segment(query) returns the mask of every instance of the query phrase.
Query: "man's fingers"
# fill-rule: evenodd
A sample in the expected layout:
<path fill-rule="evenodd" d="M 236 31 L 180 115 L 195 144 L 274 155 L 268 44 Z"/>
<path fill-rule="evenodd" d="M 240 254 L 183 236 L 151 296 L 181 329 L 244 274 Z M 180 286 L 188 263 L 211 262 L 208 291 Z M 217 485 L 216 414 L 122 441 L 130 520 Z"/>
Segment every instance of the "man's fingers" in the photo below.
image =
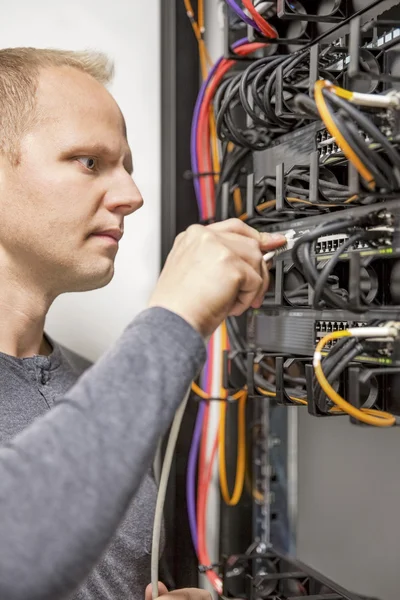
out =
<path fill-rule="evenodd" d="M 256 297 L 251 306 L 254 308 L 260 308 L 263 302 L 266 293 L 269 287 L 270 282 L 269 271 L 269 267 L 262 259 L 261 263 L 261 267 L 262 283 L 260 287 L 259 292 Z"/>
<path fill-rule="evenodd" d="M 239 316 L 246 310 L 251 307 L 253 303 L 260 294 L 260 290 L 264 288 L 265 283 L 263 277 L 259 274 L 248 264 L 244 261 L 240 260 L 237 265 L 238 271 L 240 274 L 240 282 L 238 294 L 229 314 L 233 316 Z"/>
<path fill-rule="evenodd" d="M 263 252 L 273 250 L 285 244 L 287 240 L 283 234 L 277 233 L 272 233 L 260 232 L 260 247 Z"/>
<path fill-rule="evenodd" d="M 254 239 L 245 238 L 237 234 L 230 233 L 226 233 L 219 236 L 221 240 L 227 248 L 237 255 L 242 260 L 252 267 L 261 278 L 260 284 L 256 295 L 251 304 L 252 308 L 260 308 L 269 284 L 269 271 L 268 266 L 262 258 L 262 253 Z M 247 303 L 248 295 L 246 298 L 240 297 L 243 303 Z M 247 282 L 246 286 L 250 285 Z"/>
<path fill-rule="evenodd" d="M 218 222 L 206 227 L 215 233 L 229 233 L 236 234 L 256 240 L 259 244 L 261 250 L 265 251 L 272 250 L 286 243 L 286 239 L 283 234 L 275 233 L 271 234 L 264 232 L 259 232 L 242 221 L 238 219 L 229 219 L 224 221 Z"/>
<path fill-rule="evenodd" d="M 259 232 L 239 219 L 232 218 L 212 224 L 207 226 L 207 229 L 209 229 L 215 233 L 235 233 L 244 236 L 259 240 Z"/>
<path fill-rule="evenodd" d="M 161 582 L 158 582 L 158 590 L 157 597 L 167 594 L 168 594 L 168 590 L 166 586 Z M 145 600 L 152 600 L 152 584 L 150 584 L 146 587 L 145 594 Z"/>
<path fill-rule="evenodd" d="M 262 253 L 259 245 L 254 238 L 248 238 L 235 233 L 218 234 L 219 241 L 223 243 L 226 248 L 253 267 L 261 275 L 261 269 L 262 257 Z"/>

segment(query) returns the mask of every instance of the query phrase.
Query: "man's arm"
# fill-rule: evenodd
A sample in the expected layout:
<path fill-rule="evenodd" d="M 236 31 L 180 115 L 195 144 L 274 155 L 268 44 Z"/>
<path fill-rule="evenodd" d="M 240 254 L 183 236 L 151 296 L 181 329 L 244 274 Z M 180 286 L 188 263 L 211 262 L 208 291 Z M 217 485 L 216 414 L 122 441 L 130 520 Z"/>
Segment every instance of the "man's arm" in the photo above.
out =
<path fill-rule="evenodd" d="M 110 540 L 152 460 L 157 442 L 168 426 L 191 381 L 197 374 L 205 357 L 205 345 L 199 334 L 179 316 L 161 308 L 151 308 L 141 315 L 130 325 L 116 346 L 88 371 L 55 408 L 12 441 L 0 454 L 0 597 L 9 600 L 54 600 L 66 597 L 89 572 Z"/>
<path fill-rule="evenodd" d="M 204 338 L 208 337 L 229 314 L 238 315 L 251 306 L 259 307 L 268 284 L 268 273 L 261 251 L 270 250 L 284 243 L 286 238 L 260 234 L 240 221 L 232 220 L 206 227 L 194 226 L 178 237 L 165 265 L 151 302 L 152 307 L 131 324 L 119 341 L 95 366 L 88 370 L 52 411 L 35 422 L 0 452 L 0 598 L 6 600 L 60 600 L 69 596 L 87 574 L 106 548 L 152 460 L 159 437 L 164 433 L 183 397 L 205 358 Z"/>

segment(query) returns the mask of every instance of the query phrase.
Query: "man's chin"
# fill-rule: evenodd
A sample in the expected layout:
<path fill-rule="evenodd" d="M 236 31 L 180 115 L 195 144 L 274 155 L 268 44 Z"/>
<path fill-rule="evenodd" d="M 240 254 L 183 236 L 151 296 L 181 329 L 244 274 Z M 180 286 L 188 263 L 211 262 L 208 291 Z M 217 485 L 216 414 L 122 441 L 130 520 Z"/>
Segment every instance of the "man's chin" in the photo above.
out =
<path fill-rule="evenodd" d="M 82 291 L 89 291 L 97 289 L 104 287 L 110 283 L 114 275 L 114 264 L 108 270 L 101 272 L 94 273 L 93 271 L 86 276 L 81 278 L 79 282 L 77 280 L 75 289 L 70 291 Z"/>

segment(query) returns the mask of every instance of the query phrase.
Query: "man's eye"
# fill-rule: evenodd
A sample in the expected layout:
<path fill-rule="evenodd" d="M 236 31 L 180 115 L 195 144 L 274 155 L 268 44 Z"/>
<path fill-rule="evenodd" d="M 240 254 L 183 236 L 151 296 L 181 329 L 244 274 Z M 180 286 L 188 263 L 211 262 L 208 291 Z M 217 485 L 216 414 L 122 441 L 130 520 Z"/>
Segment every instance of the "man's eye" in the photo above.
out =
<path fill-rule="evenodd" d="M 92 157 L 78 157 L 77 160 L 81 162 L 87 169 L 92 171 L 96 170 L 98 166 L 98 162 L 96 158 Z"/>

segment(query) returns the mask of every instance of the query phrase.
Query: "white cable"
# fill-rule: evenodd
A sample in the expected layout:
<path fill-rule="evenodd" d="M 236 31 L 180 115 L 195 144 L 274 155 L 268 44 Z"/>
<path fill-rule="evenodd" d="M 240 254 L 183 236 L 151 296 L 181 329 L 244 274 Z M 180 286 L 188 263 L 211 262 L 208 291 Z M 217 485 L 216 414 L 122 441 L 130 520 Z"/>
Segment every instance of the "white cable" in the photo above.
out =
<path fill-rule="evenodd" d="M 153 466 L 154 478 L 158 488 L 160 482 L 162 465 L 162 450 L 163 440 L 164 439 L 160 438 L 155 455 L 153 463 Z"/>
<path fill-rule="evenodd" d="M 389 323 L 385 325 L 380 327 L 370 327 L 348 328 L 349 335 L 360 338 L 380 338 L 397 337 L 397 331 L 395 326 Z"/>
<path fill-rule="evenodd" d="M 162 468 L 157 498 L 153 528 L 151 563 L 151 572 L 152 594 L 153 600 L 158 597 L 158 579 L 160 552 L 160 542 L 164 507 L 169 477 L 173 458 L 181 424 L 191 389 L 191 385 L 184 398 L 175 415 L 171 428 Z"/>
<path fill-rule="evenodd" d="M 361 106 L 381 108 L 390 108 L 400 109 L 400 94 L 396 91 L 392 91 L 384 95 L 373 94 L 369 94 L 354 92 L 351 97 L 350 102 Z"/>
<path fill-rule="evenodd" d="M 292 249 L 294 247 L 296 231 L 292 229 L 286 232 L 283 232 L 283 234 L 286 239 L 286 243 L 282 246 L 263 255 L 263 260 L 268 263 L 272 258 L 281 253 Z"/>

